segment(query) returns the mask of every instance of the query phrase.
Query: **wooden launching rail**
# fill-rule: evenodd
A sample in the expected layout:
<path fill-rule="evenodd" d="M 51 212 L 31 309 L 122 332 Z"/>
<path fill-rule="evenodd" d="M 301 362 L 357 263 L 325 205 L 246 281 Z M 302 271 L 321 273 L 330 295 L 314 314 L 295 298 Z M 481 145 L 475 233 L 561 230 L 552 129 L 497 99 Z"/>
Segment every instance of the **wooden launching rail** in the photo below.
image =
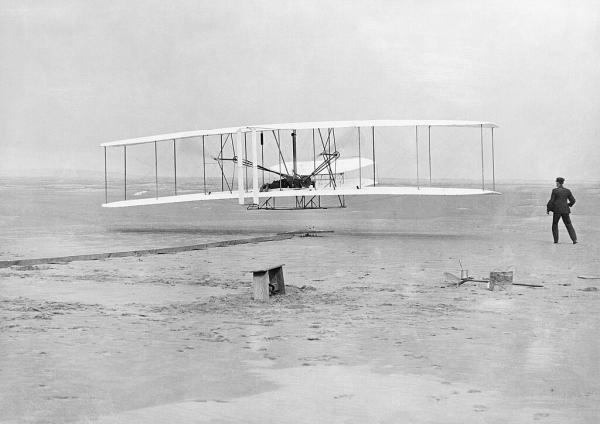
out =
<path fill-rule="evenodd" d="M 91 254 L 30 259 L 24 259 L 0 261 L 0 268 L 6 268 L 12 266 L 27 266 L 43 264 L 61 264 L 76 261 L 99 260 L 105 259 L 160 254 L 168 254 L 198 250 L 203 250 L 211 248 L 232 246 L 243 244 L 250 244 L 291 239 L 299 233 L 284 233 L 269 236 L 230 240 L 183 246 L 171 247 L 152 249 L 137 250 Z"/>

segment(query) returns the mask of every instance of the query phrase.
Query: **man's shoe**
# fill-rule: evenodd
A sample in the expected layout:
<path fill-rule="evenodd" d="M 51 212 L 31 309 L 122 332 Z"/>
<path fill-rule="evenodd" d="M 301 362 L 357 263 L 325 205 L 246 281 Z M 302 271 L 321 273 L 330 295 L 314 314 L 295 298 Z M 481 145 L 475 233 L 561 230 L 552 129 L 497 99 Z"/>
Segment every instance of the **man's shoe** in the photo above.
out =
<path fill-rule="evenodd" d="M 578 243 L 575 239 L 575 241 L 573 241 L 573 244 L 577 244 Z"/>

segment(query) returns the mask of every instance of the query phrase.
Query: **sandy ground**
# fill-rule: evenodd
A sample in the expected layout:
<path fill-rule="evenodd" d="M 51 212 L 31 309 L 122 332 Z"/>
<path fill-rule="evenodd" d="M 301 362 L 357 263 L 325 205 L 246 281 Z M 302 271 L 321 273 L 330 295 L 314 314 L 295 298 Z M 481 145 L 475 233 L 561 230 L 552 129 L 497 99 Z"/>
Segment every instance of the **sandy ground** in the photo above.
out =
<path fill-rule="evenodd" d="M 176 254 L 0 269 L 0 421 L 5 423 L 82 422 L 121 423 L 205 422 L 224 423 L 334 422 L 489 423 L 524 422 L 563 423 L 595 423 L 600 421 L 600 348 L 598 322 L 600 307 L 600 280 L 582 279 L 577 276 L 600 276 L 600 242 L 597 217 L 578 217 L 577 228 L 591 228 L 578 245 L 550 243 L 547 217 L 521 218 L 488 227 L 483 217 L 464 223 L 471 231 L 384 233 L 354 235 L 350 232 Z M 539 290 L 515 286 L 505 291 L 487 291 L 483 284 L 467 283 L 458 288 L 446 286 L 443 271 L 459 272 L 458 260 L 476 276 L 487 276 L 491 270 L 515 268 L 517 281 L 545 285 Z M 265 303 L 252 302 L 250 269 L 273 262 L 283 263 L 288 293 Z M 445 227 L 447 220 L 429 227 Z"/>

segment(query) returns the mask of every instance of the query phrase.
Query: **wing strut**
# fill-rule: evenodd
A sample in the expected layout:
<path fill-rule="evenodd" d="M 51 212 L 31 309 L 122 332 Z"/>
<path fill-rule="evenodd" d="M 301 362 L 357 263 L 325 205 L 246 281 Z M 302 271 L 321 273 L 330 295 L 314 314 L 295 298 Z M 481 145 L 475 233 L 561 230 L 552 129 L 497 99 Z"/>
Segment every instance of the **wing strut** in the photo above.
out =
<path fill-rule="evenodd" d="M 333 147 L 335 152 L 337 152 L 337 147 L 335 135 L 335 128 L 332 128 L 332 133 Z M 337 162 L 335 162 L 333 163 L 334 167 L 334 174 L 337 174 Z M 331 154 L 331 151 L 330 152 Z"/>
<path fill-rule="evenodd" d="M 279 152 L 278 158 L 279 174 L 281 175 L 282 168 L 281 167 L 281 161 L 282 157 L 281 150 L 279 147 L 279 143 L 277 141 L 277 137 L 276 140 L 278 147 L 278 154 Z M 279 189 L 281 192 L 282 188 L 282 182 L 280 177 L 279 184 Z M 273 134 L 275 137 L 275 133 L 273 130 Z M 279 135 L 279 130 L 277 132 Z M 275 202 L 275 200 L 272 201 Z M 284 164 L 285 166 L 285 161 Z"/>
<path fill-rule="evenodd" d="M 124 200 L 127 200 L 127 172 L 126 168 L 127 164 L 127 156 L 126 152 L 127 146 L 123 146 L 124 148 Z"/>
<path fill-rule="evenodd" d="M 223 151 L 223 134 L 220 134 L 220 150 L 219 157 L 222 157 Z M 222 186 L 221 191 L 224 191 L 224 171 L 222 166 L 223 165 L 219 163 L 220 169 L 221 167 L 222 179 L 221 177 Z"/>
<path fill-rule="evenodd" d="M 313 127 L 312 131 L 312 135 L 313 153 L 313 169 L 316 168 L 316 155 L 315 138 L 315 132 Z"/>
<path fill-rule="evenodd" d="M 264 168 L 264 133 L 262 130 L 260 133 L 261 155 L 261 164 Z M 262 183 L 264 186 L 264 170 L 262 170 Z"/>
<path fill-rule="evenodd" d="M 155 186 L 156 198 L 158 198 L 158 179 L 157 160 L 157 143 L 155 140 L 154 144 L 154 148 L 155 164 Z"/>
<path fill-rule="evenodd" d="M 417 184 L 417 188 L 420 189 L 419 167 L 419 155 L 418 136 L 418 126 L 415 126 L 415 135 L 416 155 L 416 170 Z"/>
<path fill-rule="evenodd" d="M 358 149 L 359 169 L 359 189 L 362 188 L 362 173 L 361 154 L 361 136 L 360 127 L 357 127 L 358 133 Z"/>
<path fill-rule="evenodd" d="M 481 153 L 481 157 L 482 177 L 482 190 L 485 190 L 484 168 L 484 155 L 483 136 L 483 125 L 480 125 L 480 135 Z"/>
<path fill-rule="evenodd" d="M 244 159 L 246 159 L 246 161 L 248 157 L 247 148 L 247 135 L 248 134 L 244 133 Z M 248 178 L 247 167 L 245 167 L 244 172 L 245 170 L 244 176 L 245 178 L 244 183 L 244 187 L 247 192 L 248 188 Z M 241 151 L 240 154 L 241 156 Z"/>
<path fill-rule="evenodd" d="M 293 176 L 296 177 L 297 175 L 297 160 L 296 141 L 296 130 L 293 130 L 291 134 L 292 140 L 293 160 Z"/>
<path fill-rule="evenodd" d="M 238 162 L 237 170 L 238 172 L 238 181 L 239 203 L 240 205 L 244 205 L 245 201 L 245 197 L 244 186 L 245 183 L 244 178 L 244 171 L 242 163 Z M 236 132 L 236 137 L 237 151 L 242 155 L 242 132 L 241 128 Z"/>
<path fill-rule="evenodd" d="M 176 141 L 177 140 L 173 139 L 173 149 L 174 169 L 174 192 L 176 196 L 177 194 L 177 170 L 176 151 Z"/>
<path fill-rule="evenodd" d="M 491 138 L 492 158 L 492 165 L 493 185 L 493 191 L 495 191 L 496 190 L 495 185 L 495 167 L 494 148 L 494 129 L 492 126 L 491 131 Z"/>
<path fill-rule="evenodd" d="M 258 180 L 258 160 L 257 153 L 258 155 L 257 148 L 257 135 L 256 130 L 253 129 L 251 135 L 251 141 L 252 161 L 253 165 L 252 174 L 252 181 L 253 201 L 254 205 L 259 203 L 258 191 L 259 193 Z"/>
<path fill-rule="evenodd" d="M 432 184 L 432 180 L 431 151 L 431 126 L 428 126 L 428 157 L 429 165 L 428 163 L 429 169 L 429 185 L 431 188 Z"/>
<path fill-rule="evenodd" d="M 107 181 L 107 155 L 106 146 L 104 146 L 104 170 L 105 190 L 105 203 L 108 203 Z"/>
<path fill-rule="evenodd" d="M 375 135 L 374 126 L 372 126 L 372 149 L 373 155 L 372 153 L 373 161 L 373 186 L 376 186 L 376 171 L 375 152 Z"/>
<path fill-rule="evenodd" d="M 203 164 L 203 178 L 204 194 L 206 194 L 206 170 L 205 151 L 205 137 L 203 134 L 202 139 L 202 144 Z"/>

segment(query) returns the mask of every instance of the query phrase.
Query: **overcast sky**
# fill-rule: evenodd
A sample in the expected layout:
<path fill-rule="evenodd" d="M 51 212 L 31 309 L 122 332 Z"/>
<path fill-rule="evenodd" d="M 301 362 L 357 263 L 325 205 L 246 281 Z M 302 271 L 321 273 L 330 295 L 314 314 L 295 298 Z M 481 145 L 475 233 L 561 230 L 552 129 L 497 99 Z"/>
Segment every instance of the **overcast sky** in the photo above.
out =
<path fill-rule="evenodd" d="M 167 132 L 262 123 L 358 119 L 458 119 L 495 121 L 502 127 L 495 132 L 498 178 L 503 179 L 551 179 L 559 174 L 571 179 L 600 180 L 600 7 L 596 1 L 277 1 L 54 1 L 0 0 L 0 169 L 6 171 L 42 168 L 103 170 L 101 142 Z"/>

